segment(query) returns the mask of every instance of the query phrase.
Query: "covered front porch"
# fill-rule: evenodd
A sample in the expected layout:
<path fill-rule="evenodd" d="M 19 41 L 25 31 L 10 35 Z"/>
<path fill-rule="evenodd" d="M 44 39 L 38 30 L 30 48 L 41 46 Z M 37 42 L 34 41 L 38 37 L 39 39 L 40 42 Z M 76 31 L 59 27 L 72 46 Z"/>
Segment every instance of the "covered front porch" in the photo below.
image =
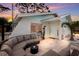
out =
<path fill-rule="evenodd" d="M 45 26 L 46 26 L 45 29 L 45 38 L 47 38 L 60 39 L 61 41 L 61 22 L 59 18 L 57 17 L 55 18 L 53 18 L 45 20 L 41 20 L 43 28 Z"/>

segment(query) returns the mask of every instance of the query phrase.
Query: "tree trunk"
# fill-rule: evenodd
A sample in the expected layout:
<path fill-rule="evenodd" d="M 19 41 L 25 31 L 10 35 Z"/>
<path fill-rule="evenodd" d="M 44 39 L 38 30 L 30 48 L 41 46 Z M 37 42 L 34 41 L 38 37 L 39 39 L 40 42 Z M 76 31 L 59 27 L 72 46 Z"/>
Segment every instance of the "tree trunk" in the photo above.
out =
<path fill-rule="evenodd" d="M 2 42 L 4 39 L 4 24 L 3 22 L 2 29 Z"/>
<path fill-rule="evenodd" d="M 27 13 L 29 13 L 28 9 L 28 5 L 27 7 L 26 10 L 27 8 Z"/>
<path fill-rule="evenodd" d="M 71 28 L 71 39 L 69 39 L 73 41 L 74 40 L 73 36 L 73 32 Z"/>

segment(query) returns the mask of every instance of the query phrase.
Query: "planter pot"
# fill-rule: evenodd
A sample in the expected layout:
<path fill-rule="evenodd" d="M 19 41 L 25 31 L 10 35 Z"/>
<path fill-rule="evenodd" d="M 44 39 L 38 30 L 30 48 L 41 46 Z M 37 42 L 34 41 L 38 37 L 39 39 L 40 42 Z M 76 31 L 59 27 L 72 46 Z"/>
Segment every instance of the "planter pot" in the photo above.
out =
<path fill-rule="evenodd" d="M 38 53 L 38 46 L 37 45 L 33 45 L 32 47 L 31 45 L 30 51 L 33 55 L 34 54 Z"/>

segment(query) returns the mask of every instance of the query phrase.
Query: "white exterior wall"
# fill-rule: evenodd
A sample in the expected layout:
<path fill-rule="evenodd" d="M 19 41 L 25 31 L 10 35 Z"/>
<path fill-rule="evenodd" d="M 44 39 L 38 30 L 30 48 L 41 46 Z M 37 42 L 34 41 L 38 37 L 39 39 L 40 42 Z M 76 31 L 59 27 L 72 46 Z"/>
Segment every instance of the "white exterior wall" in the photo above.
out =
<path fill-rule="evenodd" d="M 25 20 L 25 23 L 26 25 L 25 26 L 26 26 L 26 29 L 25 30 L 26 30 L 26 34 L 30 34 L 31 33 L 31 25 L 32 23 L 40 23 L 40 20 L 36 18 L 31 17 L 26 20 L 26 17 L 22 19 Z M 27 30 L 26 29 L 27 29 Z"/>
<path fill-rule="evenodd" d="M 61 29 L 60 25 L 60 21 L 52 21 L 48 22 L 43 22 L 43 26 L 46 26 L 45 33 L 45 38 L 51 37 L 55 38 L 59 38 L 60 36 L 59 35 L 61 35 L 60 31 Z M 58 32 L 58 36 L 57 33 L 57 31 Z"/>
<path fill-rule="evenodd" d="M 63 15 L 65 16 L 61 16 L 60 19 L 62 23 L 67 22 L 71 22 L 71 18 L 70 15 Z"/>
<path fill-rule="evenodd" d="M 70 30 L 68 27 L 67 29 L 64 30 L 61 25 L 62 25 L 62 23 L 68 22 L 68 23 L 71 22 L 71 18 L 70 18 L 70 15 L 64 15 L 64 16 L 62 16 L 59 18 L 59 21 L 56 19 L 55 20 L 52 20 L 50 21 L 49 20 L 43 23 L 43 26 L 46 26 L 46 33 L 45 33 L 45 37 L 47 38 L 48 37 L 58 38 L 60 40 L 64 39 L 62 38 L 62 35 L 67 35 L 69 33 L 70 34 L 71 31 Z M 58 35 L 57 35 L 57 32 L 58 32 Z M 63 32 L 63 30 L 65 31 Z M 65 33 L 64 33 L 65 32 Z"/>
<path fill-rule="evenodd" d="M 51 25 L 47 22 L 43 22 L 42 25 L 42 27 L 46 26 L 45 31 L 45 37 L 46 39 L 49 35 L 49 28 L 50 26 L 48 25 Z"/>
<path fill-rule="evenodd" d="M 41 16 L 40 15 L 38 16 L 26 16 L 22 17 L 22 18 L 17 25 L 10 36 L 11 37 L 22 35 L 30 34 L 31 32 L 31 23 L 41 23 L 41 21 L 40 20 L 49 18 L 50 17 L 54 17 L 50 15 L 47 15 L 43 16 L 45 15 Z"/>
<path fill-rule="evenodd" d="M 59 34 L 60 28 L 60 21 L 53 21 L 51 24 L 51 33 L 52 37 L 59 38 L 60 32 Z M 57 33 L 58 33 L 58 34 L 57 35 Z"/>
<path fill-rule="evenodd" d="M 28 18 L 24 17 L 23 17 L 20 22 L 19 22 L 10 36 L 11 37 L 17 36 L 20 35 L 30 34 L 31 30 L 31 23 L 39 23 L 41 22 L 37 19 L 33 17 L 26 17 Z"/>
<path fill-rule="evenodd" d="M 65 27 L 61 27 L 60 34 L 61 32 L 60 39 L 60 40 L 64 39 L 69 40 L 71 38 L 66 38 L 63 36 L 69 35 L 67 34 L 71 35 L 71 31 L 69 27 L 63 28 Z M 60 23 L 62 26 L 62 23 L 70 23 L 71 22 L 71 18 L 70 15 L 65 15 L 60 17 L 61 23 Z"/>
<path fill-rule="evenodd" d="M 45 37 L 52 37 L 60 39 L 62 39 L 62 30 L 61 25 L 63 22 L 67 22 L 72 19 L 69 18 L 70 16 L 65 17 L 67 16 L 63 16 L 54 20 L 53 19 L 53 15 L 37 15 L 39 16 L 35 15 L 37 16 L 22 16 L 22 18 L 15 28 L 10 36 L 11 37 L 22 35 L 30 34 L 31 32 L 31 23 L 40 23 L 41 24 L 42 23 L 44 27 L 45 25 L 46 27 Z M 50 21 L 42 22 L 41 23 L 41 20 L 45 21 L 43 20 L 49 20 L 50 17 Z M 58 35 L 57 37 L 57 33 L 58 31 Z M 58 19 L 59 19 L 59 20 L 58 21 Z"/>

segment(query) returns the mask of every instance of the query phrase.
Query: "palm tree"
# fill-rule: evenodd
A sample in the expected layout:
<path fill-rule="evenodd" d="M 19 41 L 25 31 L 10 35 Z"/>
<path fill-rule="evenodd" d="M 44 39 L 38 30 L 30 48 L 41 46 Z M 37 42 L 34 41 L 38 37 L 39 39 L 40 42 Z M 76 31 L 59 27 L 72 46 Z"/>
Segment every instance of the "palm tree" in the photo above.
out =
<path fill-rule="evenodd" d="M 7 7 L 4 7 L 4 6 L 0 4 L 0 12 L 7 11 L 11 9 Z"/>
<path fill-rule="evenodd" d="M 78 32 L 79 28 L 79 21 L 75 21 L 71 23 L 71 25 L 73 32 Z"/>
<path fill-rule="evenodd" d="M 39 4 L 40 8 L 41 10 L 42 8 L 42 12 L 45 12 L 46 9 L 47 12 L 50 12 L 49 7 L 44 4 L 45 3 L 41 3 Z M 45 10 L 43 10 L 44 8 Z"/>
<path fill-rule="evenodd" d="M 14 5 L 20 9 L 18 10 L 22 13 L 25 13 L 25 9 L 26 10 L 28 14 L 28 7 L 29 7 L 31 3 L 17 3 Z"/>
<path fill-rule="evenodd" d="M 73 38 L 73 34 L 72 25 L 70 23 L 64 22 L 66 23 L 62 23 L 62 27 L 64 24 L 68 25 L 71 31 L 71 36 L 70 40 L 75 40 Z"/>
<path fill-rule="evenodd" d="M 4 28 L 7 23 L 6 19 L 2 17 L 0 19 L 0 25 L 2 28 L 2 42 L 4 39 Z M 6 7 L 4 7 L 4 6 L 0 4 L 0 13 L 6 11 L 10 10 L 10 8 Z"/>
<path fill-rule="evenodd" d="M 1 17 L 0 20 L 0 25 L 2 29 L 2 34 L 1 32 L 2 36 L 2 42 L 4 39 L 4 28 L 7 23 L 6 19 Z"/>
<path fill-rule="evenodd" d="M 19 8 L 19 10 L 21 13 L 25 13 L 25 9 L 26 10 L 28 14 L 30 11 L 29 10 L 30 7 L 32 9 L 31 13 L 32 12 L 37 12 L 35 11 L 42 12 L 46 11 L 42 9 L 44 8 L 48 11 L 46 12 L 50 12 L 49 7 L 48 9 L 48 5 L 47 7 L 44 3 L 17 3 L 14 5 Z M 39 11 L 40 10 L 42 11 Z"/>

